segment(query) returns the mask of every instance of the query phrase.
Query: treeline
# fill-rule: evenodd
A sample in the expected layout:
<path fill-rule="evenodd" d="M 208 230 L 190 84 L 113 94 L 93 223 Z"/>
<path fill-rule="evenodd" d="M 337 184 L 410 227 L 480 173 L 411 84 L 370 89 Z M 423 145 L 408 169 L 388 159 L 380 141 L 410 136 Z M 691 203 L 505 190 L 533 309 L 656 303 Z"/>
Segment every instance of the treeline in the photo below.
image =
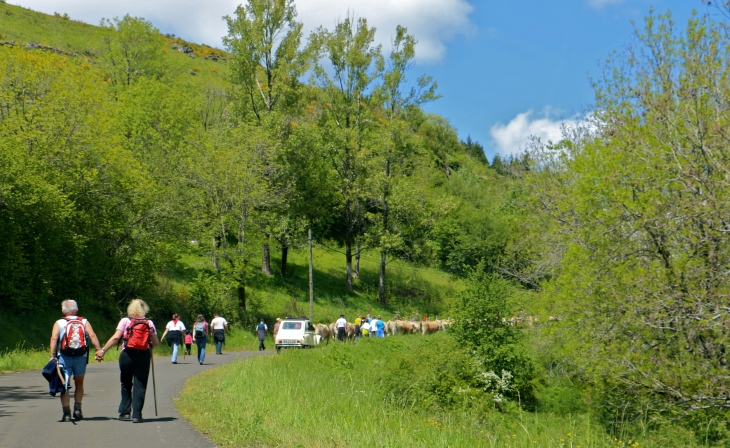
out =
<path fill-rule="evenodd" d="M 730 321 L 728 269 L 730 262 L 730 142 L 727 131 L 730 125 L 729 41 L 726 24 L 695 15 L 681 32 L 667 15 L 651 14 L 636 32 L 632 46 L 613 55 L 601 76 L 595 80 L 596 106 L 583 124 L 566 130 L 560 142 L 532 141 L 510 171 L 519 186 L 515 226 L 522 238 L 511 238 L 497 269 L 527 289 L 535 291 L 528 308 L 560 319 L 536 332 L 537 357 L 547 369 L 580 384 L 592 407 L 604 421 L 617 426 L 629 424 L 646 431 L 672 421 L 702 434 L 702 443 L 727 443 L 729 434 L 725 424 L 730 409 L 728 356 Z"/>
<path fill-rule="evenodd" d="M 155 301 L 161 311 L 183 306 L 192 313 L 222 311 L 237 317 L 247 309 L 246 280 L 257 272 L 286 274 L 288 250 L 305 246 L 307 229 L 312 228 L 317 241 L 340 245 L 343 255 L 342 292 L 352 291 L 363 250 L 380 255 L 379 302 L 388 302 L 388 262 L 399 259 L 426 266 L 441 266 L 460 275 L 484 258 L 495 259 L 508 242 L 507 223 L 496 213 L 505 190 L 499 185 L 510 180 L 491 169 L 480 145 L 470 139 L 463 143 L 445 119 L 422 111 L 421 104 L 438 99 L 435 81 L 426 76 L 410 79 L 409 69 L 414 65 L 416 41 L 402 26 L 396 29 L 392 48 L 385 50 L 374 43 L 374 30 L 365 19 L 345 18 L 331 30 L 319 29 L 306 38 L 291 0 L 268 2 L 249 1 L 227 18 L 225 82 L 206 81 L 185 71 L 167 55 L 169 42 L 146 20 L 129 17 L 103 21 L 104 30 L 92 58 L 75 58 L 14 46 L 0 46 L 0 278 L 0 298 L 11 312 L 26 313 L 50 307 L 69 297 L 116 313 L 134 296 Z M 202 273 L 188 291 L 162 292 L 159 277 L 192 242 L 208 254 L 213 275 Z M 280 251 L 281 266 L 271 267 L 271 251 Z"/>

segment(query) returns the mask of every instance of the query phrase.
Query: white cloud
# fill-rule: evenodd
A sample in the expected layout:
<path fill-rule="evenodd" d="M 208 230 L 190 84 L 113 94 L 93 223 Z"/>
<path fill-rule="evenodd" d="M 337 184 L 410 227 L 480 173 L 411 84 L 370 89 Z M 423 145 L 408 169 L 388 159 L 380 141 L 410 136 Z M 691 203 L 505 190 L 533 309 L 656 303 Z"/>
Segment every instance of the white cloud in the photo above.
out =
<path fill-rule="evenodd" d="M 405 25 L 419 41 L 417 49 L 417 60 L 427 63 L 438 62 L 444 55 L 447 41 L 457 35 L 468 33 L 472 28 L 469 16 L 474 8 L 465 0 L 296 0 L 300 21 L 304 22 L 307 32 L 321 25 L 331 28 L 338 19 L 345 18 L 348 13 L 367 18 L 370 26 L 378 27 L 376 39 L 387 50 L 397 24 Z M 120 17 L 127 14 L 148 19 L 164 33 L 172 33 L 191 41 L 221 47 L 221 39 L 227 31 L 222 16 L 234 14 L 235 8 L 245 0 L 209 0 L 205 1 L 185 0 L 15 0 L 22 6 L 50 14 L 56 12 L 69 14 L 71 18 L 93 24 L 98 24 L 101 18 Z"/>
<path fill-rule="evenodd" d="M 588 0 L 588 3 L 591 7 L 596 8 L 601 8 L 608 5 L 611 5 L 623 3 L 626 0 Z"/>
<path fill-rule="evenodd" d="M 533 111 L 531 110 L 519 114 L 506 124 L 498 123 L 491 127 L 490 134 L 494 142 L 497 153 L 504 156 L 514 155 L 523 151 L 530 137 L 537 137 L 546 143 L 549 141 L 558 142 L 563 136 L 562 130 L 564 126 L 573 127 L 585 123 L 585 120 L 575 117 L 568 119 L 554 119 L 549 116 L 549 108 L 543 114 L 543 118 L 533 118 Z"/>

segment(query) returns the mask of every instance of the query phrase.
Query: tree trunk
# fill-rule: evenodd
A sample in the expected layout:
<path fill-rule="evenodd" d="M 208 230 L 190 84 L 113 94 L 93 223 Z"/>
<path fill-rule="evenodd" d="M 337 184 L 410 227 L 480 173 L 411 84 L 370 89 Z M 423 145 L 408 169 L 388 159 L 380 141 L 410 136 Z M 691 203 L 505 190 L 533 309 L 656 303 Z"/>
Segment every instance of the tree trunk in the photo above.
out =
<path fill-rule="evenodd" d="M 212 260 L 213 264 L 214 272 L 219 272 L 219 267 L 217 251 L 217 245 L 215 237 L 214 237 L 212 242 L 213 250 Z"/>
<path fill-rule="evenodd" d="M 346 248 L 346 265 L 347 269 L 346 278 L 346 288 L 348 292 L 353 292 L 352 262 L 352 242 L 347 240 L 345 244 Z"/>
<path fill-rule="evenodd" d="M 239 305 L 243 311 L 246 311 L 246 298 L 245 285 L 241 282 L 237 288 L 237 289 Z"/>
<path fill-rule="evenodd" d="M 360 243 L 359 238 L 356 243 L 355 261 L 355 265 L 353 273 L 353 277 L 354 279 L 358 279 L 360 278 L 359 274 L 360 266 Z"/>
<path fill-rule="evenodd" d="M 381 250 L 380 272 L 379 289 L 379 303 L 382 305 L 386 305 L 385 285 L 386 256 L 386 250 Z"/>
<path fill-rule="evenodd" d="M 288 246 L 282 246 L 281 251 L 281 273 L 282 277 L 286 277 L 287 266 L 288 250 Z"/>
<path fill-rule="evenodd" d="M 263 244 L 262 249 L 262 273 L 268 276 L 272 276 L 270 261 L 270 250 L 268 242 Z"/>

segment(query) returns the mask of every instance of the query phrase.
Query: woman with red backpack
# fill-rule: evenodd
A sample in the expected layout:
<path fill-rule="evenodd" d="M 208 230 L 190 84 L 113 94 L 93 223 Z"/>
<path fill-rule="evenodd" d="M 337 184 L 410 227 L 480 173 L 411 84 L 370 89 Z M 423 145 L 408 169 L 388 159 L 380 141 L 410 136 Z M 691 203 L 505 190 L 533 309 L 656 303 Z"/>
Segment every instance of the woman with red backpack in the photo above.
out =
<path fill-rule="evenodd" d="M 150 368 L 152 354 L 151 349 L 159 345 L 159 341 L 154 323 L 145 317 L 149 310 L 148 304 L 139 299 L 133 299 L 126 310 L 129 317 L 121 319 L 114 334 L 104 346 L 96 355 L 96 360 L 103 360 L 105 352 L 122 338 L 124 342 L 119 359 L 121 386 L 121 400 L 118 411 L 120 420 L 130 420 L 130 411 L 133 424 L 143 422 L 142 414 Z"/>

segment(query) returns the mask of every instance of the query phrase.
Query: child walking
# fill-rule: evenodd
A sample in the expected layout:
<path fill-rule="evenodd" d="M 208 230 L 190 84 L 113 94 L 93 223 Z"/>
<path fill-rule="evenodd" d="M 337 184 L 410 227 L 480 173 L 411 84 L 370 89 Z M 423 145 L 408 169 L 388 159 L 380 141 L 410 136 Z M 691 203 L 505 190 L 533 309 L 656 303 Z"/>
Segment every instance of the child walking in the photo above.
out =
<path fill-rule="evenodd" d="M 192 339 L 191 331 L 187 329 L 185 336 L 185 343 L 186 349 L 185 354 L 187 355 L 191 355 L 191 348 L 193 337 Z"/>

